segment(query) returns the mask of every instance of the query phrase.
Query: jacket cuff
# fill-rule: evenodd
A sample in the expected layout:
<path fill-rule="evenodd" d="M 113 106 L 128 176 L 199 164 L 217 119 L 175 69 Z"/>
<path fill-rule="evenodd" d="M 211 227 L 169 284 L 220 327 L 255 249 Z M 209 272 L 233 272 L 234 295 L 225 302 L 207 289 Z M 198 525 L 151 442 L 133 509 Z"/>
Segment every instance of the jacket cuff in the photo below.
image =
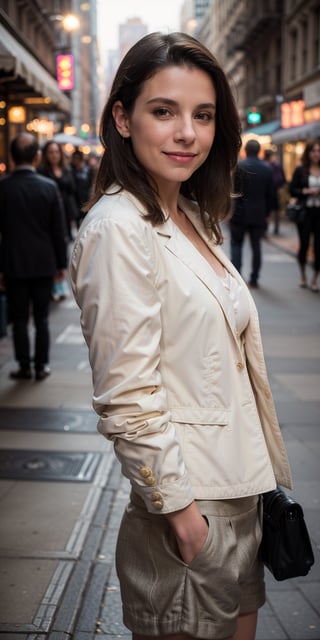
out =
<path fill-rule="evenodd" d="M 161 485 L 144 486 L 134 484 L 133 491 L 140 496 L 145 504 L 146 508 L 150 513 L 159 514 L 165 514 L 180 510 L 188 506 L 194 499 L 192 488 L 189 482 L 187 475 L 184 476 L 172 483 L 165 483 Z"/>

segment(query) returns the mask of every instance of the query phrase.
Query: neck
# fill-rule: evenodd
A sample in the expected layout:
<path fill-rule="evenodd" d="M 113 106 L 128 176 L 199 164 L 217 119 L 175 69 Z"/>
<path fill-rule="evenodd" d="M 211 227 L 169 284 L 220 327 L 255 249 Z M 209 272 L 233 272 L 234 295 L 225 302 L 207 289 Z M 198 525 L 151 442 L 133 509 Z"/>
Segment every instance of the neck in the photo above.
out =
<path fill-rule="evenodd" d="M 174 183 L 171 188 L 168 189 L 168 185 L 166 183 L 165 189 L 161 190 L 161 185 L 158 184 L 159 196 L 159 202 L 161 206 L 164 210 L 170 217 L 173 215 L 177 214 L 178 210 L 178 202 L 180 186 L 180 182 L 179 184 Z"/>
<path fill-rule="evenodd" d="M 180 209 L 178 205 L 177 205 L 175 209 L 167 210 L 168 213 L 170 217 L 174 221 L 184 221 L 186 218 L 185 213 Z"/>

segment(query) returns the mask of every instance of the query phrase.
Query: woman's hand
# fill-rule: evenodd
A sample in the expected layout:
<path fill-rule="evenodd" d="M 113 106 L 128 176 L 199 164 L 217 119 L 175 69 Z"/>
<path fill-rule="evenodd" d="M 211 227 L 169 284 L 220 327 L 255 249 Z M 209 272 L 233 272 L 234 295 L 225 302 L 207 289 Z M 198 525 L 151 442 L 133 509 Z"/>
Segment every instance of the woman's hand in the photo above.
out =
<path fill-rule="evenodd" d="M 316 187 L 306 187 L 302 189 L 302 193 L 305 195 L 318 195 L 319 193 L 319 189 Z"/>
<path fill-rule="evenodd" d="M 206 541 L 208 533 L 208 524 L 201 514 L 195 502 L 192 502 L 189 506 L 182 510 L 166 514 L 166 516 L 175 534 L 179 550 L 182 558 L 185 563 L 190 564 L 192 561 L 200 551 Z"/>

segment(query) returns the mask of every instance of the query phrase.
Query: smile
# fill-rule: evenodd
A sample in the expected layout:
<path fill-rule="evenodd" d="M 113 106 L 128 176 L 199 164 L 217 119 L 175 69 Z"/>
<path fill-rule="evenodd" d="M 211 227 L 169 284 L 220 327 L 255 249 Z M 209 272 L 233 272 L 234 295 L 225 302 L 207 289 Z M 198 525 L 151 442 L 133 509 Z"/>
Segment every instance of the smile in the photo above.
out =
<path fill-rule="evenodd" d="M 183 152 L 164 152 L 165 155 L 172 160 L 181 164 L 186 164 L 192 161 L 196 156 L 196 154 L 189 153 Z"/>

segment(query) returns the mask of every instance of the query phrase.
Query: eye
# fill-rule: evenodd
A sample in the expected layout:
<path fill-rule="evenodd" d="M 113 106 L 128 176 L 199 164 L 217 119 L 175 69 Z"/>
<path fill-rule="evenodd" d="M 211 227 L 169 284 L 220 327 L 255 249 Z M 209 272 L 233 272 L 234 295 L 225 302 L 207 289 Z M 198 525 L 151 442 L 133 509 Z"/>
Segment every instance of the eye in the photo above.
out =
<path fill-rule="evenodd" d="M 210 112 L 200 112 L 196 114 L 195 118 L 204 121 L 210 121 L 214 119 L 214 114 Z"/>
<path fill-rule="evenodd" d="M 157 108 L 153 110 L 153 114 L 157 117 L 161 118 L 165 118 L 170 117 L 171 114 L 168 108 L 166 107 L 157 107 Z"/>

